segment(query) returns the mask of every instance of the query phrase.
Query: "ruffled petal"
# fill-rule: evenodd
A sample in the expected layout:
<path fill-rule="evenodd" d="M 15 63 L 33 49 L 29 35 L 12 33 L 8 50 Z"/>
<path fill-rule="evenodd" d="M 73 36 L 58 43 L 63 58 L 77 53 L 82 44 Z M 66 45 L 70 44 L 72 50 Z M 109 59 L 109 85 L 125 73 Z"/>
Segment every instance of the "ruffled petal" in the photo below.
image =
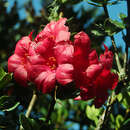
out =
<path fill-rule="evenodd" d="M 46 38 L 42 41 L 38 42 L 35 48 L 36 53 L 43 55 L 47 55 L 45 54 L 49 52 L 47 51 L 51 49 L 49 48 L 53 48 L 51 47 L 55 44 L 54 43 L 51 39 L 47 38 Z"/>
<path fill-rule="evenodd" d="M 88 56 L 88 59 L 89 65 L 96 64 L 98 64 L 98 56 L 96 50 L 91 50 L 91 51 Z"/>
<path fill-rule="evenodd" d="M 8 72 L 14 72 L 16 68 L 18 68 L 21 64 L 21 57 L 20 57 L 16 54 L 14 54 L 11 56 L 10 57 L 8 60 Z"/>
<path fill-rule="evenodd" d="M 73 65 L 69 64 L 61 64 L 63 65 L 59 65 L 56 71 L 56 78 L 59 83 L 63 85 L 67 84 L 73 81 L 73 73 L 74 69 Z"/>
<path fill-rule="evenodd" d="M 48 24 L 46 26 L 36 37 L 35 40 L 36 42 L 44 40 L 45 37 L 51 38 L 53 41 L 57 42 L 66 41 L 70 39 L 70 32 L 68 32 L 68 28 L 69 27 L 65 26 L 65 23 L 67 19 L 66 18 L 62 18 L 57 21 L 52 21 Z"/>
<path fill-rule="evenodd" d="M 42 56 L 35 54 L 37 55 L 30 56 L 28 60 L 29 60 L 32 65 L 43 65 L 47 62 L 46 61 Z"/>
<path fill-rule="evenodd" d="M 58 44 L 54 49 L 54 53 L 58 64 L 67 63 L 72 63 L 73 59 L 74 49 L 72 45 L 66 44 L 62 45 Z"/>
<path fill-rule="evenodd" d="M 90 48 L 90 39 L 86 33 L 84 32 L 80 32 L 74 36 L 74 45 L 79 47 L 83 49 L 81 50 L 85 53 L 83 54 L 86 54 L 86 57 L 88 55 Z"/>
<path fill-rule="evenodd" d="M 30 81 L 34 81 L 40 73 L 50 70 L 50 68 L 44 65 L 33 65 L 29 68 L 28 69 L 28 78 Z"/>
<path fill-rule="evenodd" d="M 27 86 L 27 71 L 23 66 L 19 66 L 15 71 L 14 74 L 15 80 L 19 83 L 24 86 Z"/>
<path fill-rule="evenodd" d="M 46 71 L 41 72 L 36 78 L 35 81 L 34 81 L 37 86 L 38 89 L 40 90 L 42 86 L 43 81 L 44 81 L 47 76 L 48 72 Z"/>
<path fill-rule="evenodd" d="M 59 31 L 56 36 L 56 40 L 55 40 L 57 43 L 61 41 L 68 41 L 70 38 L 70 32 L 63 31 Z"/>
<path fill-rule="evenodd" d="M 45 93 L 50 93 L 55 87 L 56 77 L 54 72 L 48 71 L 46 74 L 45 78 L 43 82 L 42 92 Z"/>
<path fill-rule="evenodd" d="M 101 54 L 100 57 L 100 63 L 107 69 L 111 69 L 112 68 L 113 60 L 113 53 L 107 49 L 109 48 L 104 44 L 105 50 L 104 54 Z"/>
<path fill-rule="evenodd" d="M 20 40 L 17 42 L 15 50 L 15 54 L 16 54 L 23 57 L 28 53 L 28 51 L 31 41 L 29 37 L 27 36 L 24 37 Z"/>
<path fill-rule="evenodd" d="M 101 72 L 103 68 L 101 64 L 94 64 L 90 66 L 89 66 L 86 71 L 86 76 L 91 79 L 94 80 L 95 80 L 98 75 L 99 77 L 99 75 Z"/>

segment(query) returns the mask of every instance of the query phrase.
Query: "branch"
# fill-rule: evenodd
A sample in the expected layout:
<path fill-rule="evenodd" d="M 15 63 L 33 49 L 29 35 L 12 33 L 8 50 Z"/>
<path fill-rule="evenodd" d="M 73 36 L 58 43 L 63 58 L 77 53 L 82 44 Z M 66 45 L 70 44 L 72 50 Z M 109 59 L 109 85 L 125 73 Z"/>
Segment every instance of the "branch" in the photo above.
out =
<path fill-rule="evenodd" d="M 106 108 L 100 118 L 97 126 L 95 129 L 95 130 L 99 130 L 104 129 L 109 115 L 111 111 L 112 107 L 116 100 L 115 94 L 114 91 L 113 91 L 111 96 L 109 97 L 108 102 Z"/>
<path fill-rule="evenodd" d="M 100 118 L 97 126 L 95 130 L 97 130 L 104 129 L 109 115 L 111 111 L 112 107 L 116 100 L 115 93 L 114 91 L 113 91 L 111 96 L 109 97 L 108 102 L 106 108 Z M 114 51 L 116 63 L 118 68 L 119 74 L 120 77 L 124 72 L 123 71 L 123 69 L 120 62 L 118 53 L 114 38 L 113 36 L 110 36 L 112 42 L 113 48 L 114 46 Z M 106 18 L 109 18 L 108 10 L 107 9 L 107 5 L 105 4 L 103 4 L 104 11 L 106 15 Z"/>
<path fill-rule="evenodd" d="M 25 115 L 27 118 L 29 117 L 35 103 L 37 99 L 36 91 L 34 89 L 33 91 L 33 95 L 28 107 Z M 20 130 L 23 130 L 23 128 L 21 124 L 20 126 Z"/>
<path fill-rule="evenodd" d="M 27 118 L 29 117 L 33 107 L 37 98 L 36 91 L 33 91 L 33 95 L 29 105 L 27 111 L 25 115 Z"/>
<path fill-rule="evenodd" d="M 114 48 L 114 51 L 116 62 L 118 69 L 119 72 L 122 73 L 121 71 L 122 71 L 121 63 L 120 62 L 117 49 L 114 38 L 115 37 L 111 36 L 110 37 L 112 41 L 112 44 Z M 109 14 L 107 9 L 107 5 L 105 4 L 103 4 L 104 11 L 107 19 L 108 17 L 109 19 Z"/>

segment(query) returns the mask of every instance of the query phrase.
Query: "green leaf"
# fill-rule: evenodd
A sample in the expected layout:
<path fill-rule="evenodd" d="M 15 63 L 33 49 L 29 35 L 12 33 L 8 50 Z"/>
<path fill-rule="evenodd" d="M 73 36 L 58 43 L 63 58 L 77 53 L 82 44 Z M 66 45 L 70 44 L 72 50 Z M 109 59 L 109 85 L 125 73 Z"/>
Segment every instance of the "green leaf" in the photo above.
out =
<path fill-rule="evenodd" d="M 117 115 L 116 120 L 117 129 L 118 127 L 119 129 L 121 124 L 124 120 L 124 117 L 123 119 L 122 115 Z"/>
<path fill-rule="evenodd" d="M 97 4 L 90 2 L 87 3 L 97 7 L 102 7 L 102 4 Z"/>
<path fill-rule="evenodd" d="M 0 89 L 4 88 L 6 84 L 7 85 L 12 79 L 12 74 L 6 73 L 2 79 L 0 81 Z"/>
<path fill-rule="evenodd" d="M 21 114 L 19 120 L 20 118 L 20 122 L 24 129 L 25 130 L 40 130 L 40 126 L 38 124 L 35 120 L 31 118 L 27 118 L 25 115 Z"/>
<path fill-rule="evenodd" d="M 113 114 L 111 112 L 110 117 L 113 124 L 115 121 Z"/>
<path fill-rule="evenodd" d="M 130 118 L 126 120 L 123 124 L 124 125 L 128 125 L 126 124 L 130 123 Z"/>
<path fill-rule="evenodd" d="M 6 109 L 2 110 L 5 111 L 11 111 L 18 107 L 20 104 L 20 102 L 17 102 L 13 107 Z"/>
<path fill-rule="evenodd" d="M 120 103 L 123 98 L 122 92 L 121 94 L 120 92 L 117 96 L 118 101 L 119 101 Z"/>
<path fill-rule="evenodd" d="M 15 103 L 14 99 L 12 97 L 8 96 L 1 96 L 0 99 L 0 110 L 5 111 L 11 111 L 15 109 L 16 107 L 17 109 L 17 107 L 20 103 L 19 102 Z"/>
<path fill-rule="evenodd" d="M 127 120 L 123 122 L 122 127 L 121 125 L 120 130 L 129 130 L 130 126 L 130 118 L 127 119 Z"/>
<path fill-rule="evenodd" d="M 94 121 L 95 123 L 96 125 L 98 121 L 98 117 L 101 111 L 101 109 L 96 109 L 94 105 L 91 107 L 88 105 L 86 108 L 86 114 L 89 119 Z"/>
<path fill-rule="evenodd" d="M 119 16 L 122 21 L 125 21 L 123 20 L 127 18 L 127 16 L 125 14 L 121 13 L 120 12 Z"/>
<path fill-rule="evenodd" d="M 109 19 L 108 19 L 104 22 L 104 26 L 105 32 L 106 32 L 108 36 L 112 36 L 117 33 L 124 29 L 125 27 L 126 26 L 122 23 L 115 20 Z"/>
<path fill-rule="evenodd" d="M 129 108 L 130 104 L 130 92 L 124 91 L 122 91 L 123 96 L 123 100 L 122 104 L 126 109 Z M 126 88 L 125 88 L 126 90 L 128 89 Z"/>
<path fill-rule="evenodd" d="M 105 35 L 104 32 L 102 32 L 98 30 L 93 30 L 90 32 L 96 36 L 104 36 Z"/>
<path fill-rule="evenodd" d="M 69 0 L 59 0 L 63 3 L 64 3 L 68 1 Z"/>
<path fill-rule="evenodd" d="M 124 98 L 122 104 L 126 109 L 129 108 L 128 102 L 127 102 L 126 98 Z"/>
<path fill-rule="evenodd" d="M 4 68 L 0 67 L 0 82 L 6 74 L 6 72 L 2 69 Z"/>
<path fill-rule="evenodd" d="M 31 126 L 28 119 L 22 114 L 20 116 L 20 123 L 24 129 L 25 130 L 31 130 Z"/>

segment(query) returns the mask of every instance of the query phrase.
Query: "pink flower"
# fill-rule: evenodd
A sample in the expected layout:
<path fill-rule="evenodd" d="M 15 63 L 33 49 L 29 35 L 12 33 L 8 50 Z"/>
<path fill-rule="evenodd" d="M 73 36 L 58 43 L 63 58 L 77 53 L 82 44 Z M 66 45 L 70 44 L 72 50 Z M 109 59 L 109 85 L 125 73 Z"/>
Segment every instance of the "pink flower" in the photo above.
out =
<path fill-rule="evenodd" d="M 28 74 L 27 69 L 29 66 L 30 65 L 28 60 L 29 56 L 28 50 L 29 50 L 30 45 L 32 41 L 31 42 L 31 37 L 30 37 L 31 35 L 23 37 L 21 40 L 20 39 L 16 45 L 15 51 L 13 55 L 8 59 L 8 70 L 9 72 L 13 72 L 14 74 L 15 80 L 21 84 L 21 85 L 26 86 L 27 86 L 27 82 Z"/>
<path fill-rule="evenodd" d="M 107 69 L 111 69 L 112 68 L 113 58 L 113 53 L 107 49 L 109 48 L 104 44 L 105 50 L 104 54 L 101 54 L 100 57 L 100 63 Z"/>
<path fill-rule="evenodd" d="M 42 90 L 43 93 L 49 93 L 55 88 L 56 82 L 57 80 L 60 84 L 64 85 L 68 83 L 72 82 L 73 78 L 72 73 L 73 75 L 73 68 L 74 70 L 72 63 L 73 54 L 74 50 L 73 46 L 68 43 L 70 42 L 63 42 L 59 44 L 55 45 L 51 43 L 54 42 L 50 39 L 49 38 L 45 39 L 36 45 L 33 49 L 35 52 L 33 57 L 38 57 L 36 59 L 31 59 L 32 66 L 29 70 L 29 78 L 30 80 L 35 82 L 35 83 L 38 87 L 38 89 Z M 41 60 L 39 60 L 43 62 L 35 62 L 39 59 L 37 59 L 39 57 L 41 57 Z M 46 44 L 47 42 L 47 46 Z M 33 52 L 32 50 L 31 52 Z M 44 51 L 41 51 L 42 50 Z"/>
<path fill-rule="evenodd" d="M 113 55 L 111 51 L 109 51 L 107 47 L 104 45 L 105 46 L 105 50 L 104 54 L 101 54 L 100 59 L 99 61 L 96 51 L 90 49 L 90 40 L 86 34 L 82 32 L 80 33 L 79 33 L 75 36 L 74 45 L 75 50 L 74 53 L 74 68 L 75 66 L 74 81 L 76 82 L 76 86 L 81 90 L 80 94 L 81 95 L 74 99 L 79 100 L 86 100 L 94 98 L 95 104 L 96 107 L 100 107 L 106 101 L 108 97 L 108 90 L 113 89 L 117 86 L 118 80 L 118 75 L 110 72 L 110 70 L 112 66 L 113 59 Z"/>
<path fill-rule="evenodd" d="M 43 41 L 46 37 L 50 38 L 56 43 L 63 41 L 68 41 L 70 38 L 70 32 L 67 31 L 69 30 L 67 26 L 65 26 L 65 23 L 67 19 L 66 18 L 62 18 L 57 21 L 52 21 L 48 24 L 46 26 L 36 37 L 35 40 L 36 42 L 41 41 Z"/>

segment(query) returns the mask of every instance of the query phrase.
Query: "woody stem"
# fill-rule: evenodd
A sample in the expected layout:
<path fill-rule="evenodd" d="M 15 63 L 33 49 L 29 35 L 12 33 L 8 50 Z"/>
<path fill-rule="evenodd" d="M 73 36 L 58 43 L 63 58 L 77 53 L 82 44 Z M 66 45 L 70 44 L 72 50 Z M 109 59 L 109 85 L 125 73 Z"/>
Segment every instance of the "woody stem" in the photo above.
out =
<path fill-rule="evenodd" d="M 115 43 L 114 36 L 110 36 L 112 43 L 112 45 L 114 49 L 115 58 L 118 69 L 119 72 L 123 71 L 122 70 L 121 63 L 120 62 L 118 53 L 117 48 Z M 105 4 L 103 4 L 104 11 L 107 19 L 108 18 L 109 18 L 108 10 L 107 9 L 107 5 Z"/>
<path fill-rule="evenodd" d="M 28 107 L 25 115 L 27 118 L 29 117 L 35 103 L 37 99 L 36 91 L 34 89 L 33 94 L 33 95 Z M 23 130 L 22 124 L 20 127 L 20 130 Z"/>
<path fill-rule="evenodd" d="M 32 98 L 27 109 L 27 111 L 25 115 L 27 118 L 29 117 L 33 107 L 37 99 L 36 91 L 34 89 Z"/>

